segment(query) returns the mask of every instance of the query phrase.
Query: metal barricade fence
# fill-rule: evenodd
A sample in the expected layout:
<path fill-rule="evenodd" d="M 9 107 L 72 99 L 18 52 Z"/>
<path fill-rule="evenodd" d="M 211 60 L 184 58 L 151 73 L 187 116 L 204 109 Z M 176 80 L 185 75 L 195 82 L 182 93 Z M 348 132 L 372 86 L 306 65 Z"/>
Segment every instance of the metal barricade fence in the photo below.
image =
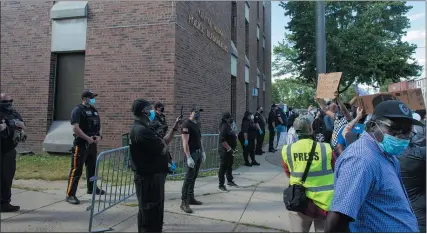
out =
<path fill-rule="evenodd" d="M 94 182 L 93 187 L 94 192 L 92 195 L 91 206 L 87 208 L 90 210 L 89 227 L 89 232 L 100 232 L 111 231 L 111 228 L 96 230 L 92 230 L 94 218 L 114 206 L 125 201 L 136 194 L 134 182 L 134 173 L 130 166 L 130 152 L 128 144 L 129 142 L 129 134 L 122 134 L 122 143 L 125 147 L 104 151 L 98 155 L 96 162 L 95 176 L 90 179 Z M 206 155 L 206 161 L 202 164 L 200 172 L 218 170 L 219 166 L 218 140 L 219 134 L 202 134 L 202 142 Z M 187 165 L 181 137 L 177 134 L 169 145 L 169 149 L 177 168 L 175 174 L 169 174 L 170 177 L 185 175 Z M 96 187 L 105 191 L 105 195 L 95 194 Z"/>

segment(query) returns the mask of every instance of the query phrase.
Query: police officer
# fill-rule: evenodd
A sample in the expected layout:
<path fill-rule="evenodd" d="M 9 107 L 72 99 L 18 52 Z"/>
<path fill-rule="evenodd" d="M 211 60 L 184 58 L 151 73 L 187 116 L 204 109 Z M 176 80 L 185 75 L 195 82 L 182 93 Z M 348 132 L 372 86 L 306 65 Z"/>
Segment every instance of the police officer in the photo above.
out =
<path fill-rule="evenodd" d="M 194 192 L 194 187 L 196 178 L 197 179 L 200 167 L 202 162 L 206 161 L 206 155 L 204 151 L 201 139 L 201 135 L 200 114 L 204 110 L 197 107 L 192 107 L 191 112 L 189 119 L 184 122 L 182 128 L 182 139 L 184 150 L 186 157 L 188 166 L 185 179 L 183 183 L 182 192 L 182 196 L 181 198 L 182 202 L 180 207 L 184 212 L 189 213 L 193 212 L 189 205 L 202 205 L 203 203 L 195 199 Z"/>
<path fill-rule="evenodd" d="M 157 102 L 154 104 L 155 112 L 155 121 L 159 122 L 158 131 L 162 136 L 165 136 L 167 132 L 168 128 L 166 121 L 166 117 L 164 113 L 165 109 L 163 104 L 159 102 Z"/>
<path fill-rule="evenodd" d="M 333 171 L 334 163 L 331 146 L 328 144 L 313 141 L 312 117 L 308 115 L 304 115 L 295 119 L 293 126 L 297 133 L 299 140 L 292 144 L 284 146 L 282 150 L 282 158 L 284 162 L 284 167 L 286 175 L 290 178 L 289 185 L 301 184 L 301 179 L 307 165 L 312 147 L 315 147 L 312 162 L 305 181 L 302 185 L 306 190 L 306 196 L 308 199 L 308 205 L 305 210 L 299 212 L 289 211 L 289 215 L 291 223 L 291 232 L 309 232 L 311 226 L 314 221 L 315 232 L 323 232 L 325 226 L 326 214 L 332 201 L 333 195 L 334 174 Z M 311 172 L 316 175 L 310 175 Z"/>
<path fill-rule="evenodd" d="M 19 210 L 19 206 L 10 205 L 11 199 L 11 188 L 16 169 L 16 158 L 17 152 L 15 149 L 19 142 L 25 142 L 26 136 L 23 130 L 26 128 L 22 118 L 18 112 L 14 110 L 12 106 L 13 100 L 9 94 L 2 93 L 0 97 L 0 120 L 1 154 L 1 212 L 15 212 Z"/>
<path fill-rule="evenodd" d="M 232 169 L 235 151 L 237 146 L 237 140 L 236 133 L 232 129 L 233 118 L 230 112 L 223 113 L 220 126 L 219 141 L 220 166 L 218 174 L 219 180 L 219 185 L 218 189 L 223 192 L 228 192 L 224 184 L 225 180 L 224 176 L 226 175 L 228 183 L 226 185 L 236 187 L 238 186 L 233 182 Z"/>
<path fill-rule="evenodd" d="M 261 165 L 255 160 L 255 140 L 258 133 L 256 126 L 254 122 L 254 116 L 251 112 L 247 111 L 246 111 L 243 118 L 242 123 L 241 131 L 239 133 L 238 138 L 240 142 L 243 149 L 243 157 L 245 162 L 245 166 L 251 167 L 252 165 L 257 166 Z M 250 156 L 251 160 L 251 164 L 248 158 Z"/>
<path fill-rule="evenodd" d="M 84 163 L 86 166 L 87 188 L 87 194 L 93 194 L 93 182 L 89 179 L 95 175 L 97 151 L 97 144 L 102 140 L 102 134 L 100 118 L 97 110 L 94 106 L 96 101 L 95 97 L 98 95 L 88 91 L 84 91 L 81 96 L 82 102 L 74 108 L 71 114 L 71 123 L 75 138 L 73 143 L 70 175 L 66 193 L 66 201 L 71 204 L 78 204 L 81 202 L 77 199 L 76 194 L 78 183 L 82 173 L 83 165 Z M 103 190 L 96 188 L 96 194 L 106 194 Z"/>
<path fill-rule="evenodd" d="M 266 153 L 262 150 L 265 134 L 265 127 L 266 123 L 265 118 L 263 114 L 263 107 L 259 107 L 258 106 L 257 111 L 254 116 L 254 121 L 257 126 L 258 131 L 259 133 L 256 138 L 256 145 L 255 154 L 257 155 L 261 155 L 264 153 Z"/>
<path fill-rule="evenodd" d="M 276 150 L 274 147 L 274 137 L 277 130 L 276 131 L 276 126 L 277 120 L 276 122 L 277 116 L 276 111 L 277 107 L 276 104 L 272 104 L 271 107 L 271 109 L 268 118 L 269 136 L 269 152 L 276 152 Z"/>
<path fill-rule="evenodd" d="M 158 132 L 158 127 L 154 120 L 155 118 L 155 112 L 150 102 L 143 99 L 138 99 L 133 102 L 132 110 L 135 120 L 130 133 L 130 150 L 132 162 L 135 171 L 135 175 L 134 179 L 139 208 L 137 220 L 138 226 L 138 232 L 149 232 L 151 233 L 162 232 L 164 209 L 164 204 L 165 184 L 166 176 L 169 170 L 168 165 L 168 145 L 173 137 L 173 133 L 177 131 L 180 118 L 178 117 L 172 129 L 163 137 Z"/>

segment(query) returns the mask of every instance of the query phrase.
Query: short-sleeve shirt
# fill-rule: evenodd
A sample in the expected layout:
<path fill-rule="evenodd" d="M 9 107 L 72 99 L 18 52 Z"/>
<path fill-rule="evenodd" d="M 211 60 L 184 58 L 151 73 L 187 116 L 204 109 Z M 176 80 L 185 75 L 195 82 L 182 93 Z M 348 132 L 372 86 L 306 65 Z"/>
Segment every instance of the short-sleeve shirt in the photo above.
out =
<path fill-rule="evenodd" d="M 379 146 L 375 139 L 367 133 L 363 133 L 359 139 L 348 147 L 341 155 L 338 159 L 335 166 L 334 181 L 334 195 L 330 211 L 341 213 L 351 218 L 350 229 L 351 232 L 370 232 L 374 233 L 381 232 L 418 232 L 418 227 L 416 218 L 411 208 L 410 202 L 400 176 L 400 169 L 399 162 L 396 157 L 384 153 Z"/>
<path fill-rule="evenodd" d="M 263 114 L 261 114 L 257 112 L 256 114 L 255 112 L 254 118 L 254 122 L 259 124 L 260 128 L 263 130 L 265 129 L 265 125 L 266 125 L 264 116 L 261 115 Z"/>
<path fill-rule="evenodd" d="M 201 127 L 200 122 L 195 123 L 189 119 L 183 123 L 182 128 L 182 134 L 189 134 L 189 139 L 188 144 L 190 149 L 190 153 L 192 153 L 198 150 L 202 150 L 201 139 Z"/>
<path fill-rule="evenodd" d="M 257 134 L 257 129 L 254 122 L 250 121 L 246 119 L 242 121 L 242 131 L 243 133 L 247 133 L 249 138 L 255 138 Z"/>
<path fill-rule="evenodd" d="M 219 149 L 221 150 L 225 150 L 225 148 L 221 146 L 222 141 L 223 142 L 227 142 L 228 145 L 234 150 L 236 149 L 237 143 L 237 139 L 236 134 L 232 129 L 231 125 L 227 123 L 223 123 L 220 127 L 219 141 L 220 145 Z"/>
<path fill-rule="evenodd" d="M 100 118 L 97 109 L 91 105 L 87 106 L 80 104 L 73 109 L 73 110 L 71 114 L 71 121 L 70 119 L 71 125 L 72 125 L 77 123 L 81 129 L 86 135 L 91 136 L 99 135 L 99 133 L 101 126 Z"/>
<path fill-rule="evenodd" d="M 337 144 L 341 144 L 342 145 L 345 147 L 347 147 L 349 144 L 354 142 L 354 140 L 353 140 L 349 143 L 348 141 L 347 143 L 347 137 L 344 137 L 342 133 L 343 133 L 344 129 L 347 126 L 343 126 L 340 131 L 339 130 Z M 359 135 L 357 134 L 362 134 L 364 131 L 364 124 L 356 124 L 352 129 L 350 139 L 353 139 L 352 137 L 355 136 Z M 349 134 L 348 132 L 347 135 Z"/>
<path fill-rule="evenodd" d="M 271 110 L 268 117 L 268 125 L 270 130 L 274 129 L 273 128 L 273 123 L 276 123 L 277 121 L 277 115 L 275 111 Z"/>

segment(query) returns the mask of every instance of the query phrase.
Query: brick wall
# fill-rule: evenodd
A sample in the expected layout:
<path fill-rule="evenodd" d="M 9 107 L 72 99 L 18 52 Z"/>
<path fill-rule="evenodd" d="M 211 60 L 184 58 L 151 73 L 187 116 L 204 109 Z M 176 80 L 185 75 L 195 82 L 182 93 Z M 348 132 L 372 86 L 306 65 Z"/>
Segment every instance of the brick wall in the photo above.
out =
<path fill-rule="evenodd" d="M 162 101 L 166 106 L 166 115 L 171 116 L 171 108 L 173 104 L 174 82 L 173 84 L 175 43 L 174 35 L 175 27 L 173 22 L 175 13 L 175 7 L 172 2 L 120 1 L 88 1 L 88 18 L 87 41 L 85 65 L 85 87 L 99 94 L 97 104 L 101 117 L 104 139 L 100 145 L 100 149 L 119 147 L 121 143 L 121 134 L 129 131 L 132 121 L 131 105 L 134 99 L 139 98 L 156 101 Z"/>
<path fill-rule="evenodd" d="M 50 10 L 53 3 L 49 1 L 1 1 L 1 92 L 5 92 L 9 93 L 13 96 L 15 109 L 20 112 L 28 128 L 26 132 L 28 136 L 27 142 L 25 145 L 35 151 L 41 151 L 43 141 L 46 134 L 47 124 L 49 83 L 51 51 L 50 53 L 51 41 L 51 31 Z"/>
<path fill-rule="evenodd" d="M 203 15 L 210 19 L 212 23 L 222 30 L 224 36 L 220 40 L 230 49 L 231 32 L 230 34 L 231 2 L 187 2 L 177 2 L 176 48 L 176 70 L 175 81 L 176 85 L 175 96 L 175 100 L 178 106 L 184 104 L 185 115 L 188 116 L 192 104 L 197 104 L 206 111 L 201 115 L 202 128 L 202 132 L 207 133 L 217 133 L 220 116 L 223 111 L 231 111 L 231 92 L 230 55 L 212 41 L 208 39 L 206 30 L 213 32 L 214 30 L 210 27 L 208 23 L 203 21 L 198 12 L 200 10 Z M 194 19 L 202 22 L 204 33 L 201 32 L 189 23 L 189 14 L 194 16 Z"/>

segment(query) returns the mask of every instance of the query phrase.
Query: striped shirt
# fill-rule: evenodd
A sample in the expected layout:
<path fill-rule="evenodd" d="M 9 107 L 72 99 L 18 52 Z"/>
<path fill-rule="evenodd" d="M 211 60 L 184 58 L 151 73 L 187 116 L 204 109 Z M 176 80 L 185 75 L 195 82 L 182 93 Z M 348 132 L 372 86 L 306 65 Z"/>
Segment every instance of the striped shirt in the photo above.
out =
<path fill-rule="evenodd" d="M 333 133 L 332 136 L 331 145 L 333 149 L 336 147 L 338 139 L 338 135 L 340 131 L 348 122 L 346 118 L 346 117 L 335 114 L 334 125 Z"/>
<path fill-rule="evenodd" d="M 334 197 L 331 206 L 330 211 L 338 212 L 351 218 L 350 229 L 351 232 L 418 232 L 417 220 L 411 208 L 410 202 L 400 176 L 400 167 L 399 162 L 396 157 L 387 155 L 381 150 L 376 140 L 367 133 L 363 133 L 359 139 L 348 147 L 337 160 L 335 168 L 334 183 Z"/>

